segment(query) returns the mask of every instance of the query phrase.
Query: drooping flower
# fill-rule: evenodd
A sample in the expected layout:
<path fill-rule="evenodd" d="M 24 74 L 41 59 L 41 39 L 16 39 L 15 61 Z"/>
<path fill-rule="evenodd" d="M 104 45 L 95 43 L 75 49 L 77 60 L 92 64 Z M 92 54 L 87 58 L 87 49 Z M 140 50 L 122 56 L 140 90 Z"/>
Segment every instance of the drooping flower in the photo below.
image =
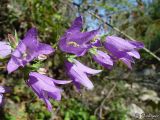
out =
<path fill-rule="evenodd" d="M 31 28 L 26 34 L 23 40 L 20 41 L 17 47 L 13 53 L 12 52 L 11 58 L 7 66 L 7 69 L 9 73 L 13 72 L 14 71 L 20 67 L 20 66 L 24 67 L 27 63 L 38 57 L 39 55 L 43 55 L 43 54 L 47 55 L 52 53 L 53 51 L 54 53 L 54 49 L 49 45 L 42 43 L 41 43 L 36 39 L 38 39 L 37 36 L 38 38 L 37 30 L 35 28 Z"/>
<path fill-rule="evenodd" d="M 9 55 L 11 54 L 11 45 L 10 47 L 9 43 L 2 41 L 0 41 L 0 58 L 4 58 Z"/>
<path fill-rule="evenodd" d="M 95 54 L 93 55 L 93 59 L 98 63 L 108 69 L 111 69 L 113 65 L 113 61 L 111 57 L 106 53 L 102 51 L 98 50 L 97 50 Z"/>
<path fill-rule="evenodd" d="M 59 44 L 60 49 L 65 52 L 77 55 L 78 56 L 82 56 L 87 52 L 90 47 L 90 41 L 95 37 L 98 32 L 99 29 L 90 31 L 91 32 L 81 32 L 82 25 L 83 25 L 82 19 L 81 15 L 80 17 L 77 17 L 74 21 L 71 26 L 65 33 L 61 38 Z"/>
<path fill-rule="evenodd" d="M 86 87 L 88 89 L 93 89 L 93 87 L 94 87 L 92 83 L 87 76 L 87 74 L 89 74 L 93 75 L 97 74 L 101 72 L 101 70 L 96 70 L 88 67 L 84 65 L 78 61 L 74 59 L 73 62 L 74 63 L 68 62 L 65 63 L 66 67 L 67 74 L 68 74 L 72 81 L 74 83 L 78 90 L 80 90 L 80 85 L 82 85 Z"/>
<path fill-rule="evenodd" d="M 0 105 L 4 104 L 3 103 L 3 94 L 6 93 L 10 92 L 10 89 L 7 87 L 0 86 Z"/>
<path fill-rule="evenodd" d="M 134 61 L 132 57 L 139 59 L 140 59 L 140 55 L 137 50 L 142 48 L 144 47 L 143 43 L 135 41 L 133 41 L 125 40 L 119 37 L 111 36 L 107 36 L 106 41 L 104 43 L 105 48 L 117 59 L 121 60 L 123 62 L 131 69 L 132 69 L 131 63 L 134 63 Z"/>
<path fill-rule="evenodd" d="M 56 80 L 46 76 L 38 73 L 36 72 L 31 72 L 29 75 L 29 80 L 27 82 L 28 86 L 30 86 L 35 93 L 36 93 L 38 97 L 44 101 L 49 111 L 53 110 L 52 109 L 52 106 L 49 100 L 51 98 L 59 101 L 60 99 L 61 101 L 61 95 L 62 89 L 58 88 L 55 84 L 66 84 L 72 82 L 70 81 L 60 80 Z"/>

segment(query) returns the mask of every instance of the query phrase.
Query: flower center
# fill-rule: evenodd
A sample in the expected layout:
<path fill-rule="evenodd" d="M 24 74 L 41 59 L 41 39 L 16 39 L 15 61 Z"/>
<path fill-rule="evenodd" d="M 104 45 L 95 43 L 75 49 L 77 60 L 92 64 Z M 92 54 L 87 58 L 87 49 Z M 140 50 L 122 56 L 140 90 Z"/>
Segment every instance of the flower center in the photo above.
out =
<path fill-rule="evenodd" d="M 27 47 L 26 50 L 23 54 L 22 52 L 22 58 L 25 59 L 27 58 L 25 57 L 27 57 L 29 53 L 29 49 Z"/>
<path fill-rule="evenodd" d="M 69 42 L 66 44 L 74 47 L 79 47 L 79 44 L 75 43 L 77 42 L 70 41 L 72 42 Z"/>
<path fill-rule="evenodd" d="M 22 57 L 25 58 L 27 57 L 27 53 L 23 53 Z"/>

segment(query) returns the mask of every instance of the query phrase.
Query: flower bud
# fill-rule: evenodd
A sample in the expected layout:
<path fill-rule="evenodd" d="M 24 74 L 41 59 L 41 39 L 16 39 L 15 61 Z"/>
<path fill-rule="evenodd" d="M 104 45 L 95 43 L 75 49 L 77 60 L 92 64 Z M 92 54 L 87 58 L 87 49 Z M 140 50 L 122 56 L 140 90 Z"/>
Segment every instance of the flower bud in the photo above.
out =
<path fill-rule="evenodd" d="M 47 59 L 47 56 L 42 54 L 38 56 L 38 60 L 43 61 Z"/>
<path fill-rule="evenodd" d="M 47 69 L 43 68 L 40 68 L 36 71 L 41 74 L 46 74 L 47 73 Z"/>

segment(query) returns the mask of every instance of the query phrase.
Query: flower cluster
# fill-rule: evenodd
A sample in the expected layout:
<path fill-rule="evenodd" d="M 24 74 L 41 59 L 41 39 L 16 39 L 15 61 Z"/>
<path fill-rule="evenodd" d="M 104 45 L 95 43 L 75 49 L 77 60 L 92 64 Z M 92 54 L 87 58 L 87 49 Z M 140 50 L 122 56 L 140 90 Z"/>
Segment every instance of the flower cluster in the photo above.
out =
<path fill-rule="evenodd" d="M 40 70 L 34 71 L 32 70 L 29 74 L 29 78 L 26 82 L 28 86 L 32 89 L 39 98 L 44 101 L 49 111 L 52 111 L 52 106 L 49 100 L 51 98 L 55 100 L 61 100 L 61 93 L 64 91 L 56 85 L 61 84 L 67 84 L 72 82 L 76 87 L 79 92 L 82 85 L 88 89 L 91 90 L 94 86 L 88 77 L 88 75 L 95 75 L 101 72 L 103 70 L 96 70 L 89 67 L 76 60 L 77 57 L 83 56 L 88 53 L 92 53 L 91 54 L 95 62 L 96 62 L 105 68 L 111 70 L 115 63 L 120 60 L 125 64 L 131 69 L 132 68 L 131 64 L 134 63 L 133 57 L 139 59 L 140 56 L 137 50 L 142 48 L 145 46 L 141 42 L 125 40 L 119 37 L 113 36 L 107 36 L 104 42 L 98 37 L 99 29 L 94 30 L 87 32 L 82 32 L 81 30 L 83 26 L 83 21 L 81 16 L 76 18 L 73 22 L 71 26 L 60 39 L 58 44 L 61 51 L 66 53 L 66 59 L 64 62 L 67 74 L 70 80 L 56 80 L 43 74 Z M 15 71 L 19 68 L 22 68 L 30 64 L 30 62 L 38 59 L 39 58 L 46 58 L 46 56 L 51 54 L 56 51 L 50 45 L 39 42 L 37 30 L 35 28 L 31 28 L 26 34 L 24 38 L 20 40 L 15 49 L 11 53 L 11 48 L 9 44 L 4 42 L 0 42 L 0 56 L 3 58 L 9 55 L 11 56 L 9 61 L 7 65 L 7 70 L 9 74 Z M 0 86 L 0 105 L 2 102 L 2 98 L 4 93 L 8 92 L 5 87 Z"/>

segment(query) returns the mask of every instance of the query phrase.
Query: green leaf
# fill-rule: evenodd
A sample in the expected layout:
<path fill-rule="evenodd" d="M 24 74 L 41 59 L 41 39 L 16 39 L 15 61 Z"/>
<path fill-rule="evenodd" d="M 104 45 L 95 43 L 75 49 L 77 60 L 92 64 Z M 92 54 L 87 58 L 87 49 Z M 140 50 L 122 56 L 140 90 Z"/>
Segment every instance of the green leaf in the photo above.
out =
<path fill-rule="evenodd" d="M 70 120 L 70 113 L 68 112 L 66 112 L 64 120 Z"/>
<path fill-rule="evenodd" d="M 41 64 L 41 62 L 39 61 L 34 64 L 32 64 L 32 68 L 35 69 L 36 69 L 40 68 Z"/>
<path fill-rule="evenodd" d="M 18 35 L 16 29 L 15 32 L 15 37 L 16 43 L 19 43 L 19 40 Z"/>

